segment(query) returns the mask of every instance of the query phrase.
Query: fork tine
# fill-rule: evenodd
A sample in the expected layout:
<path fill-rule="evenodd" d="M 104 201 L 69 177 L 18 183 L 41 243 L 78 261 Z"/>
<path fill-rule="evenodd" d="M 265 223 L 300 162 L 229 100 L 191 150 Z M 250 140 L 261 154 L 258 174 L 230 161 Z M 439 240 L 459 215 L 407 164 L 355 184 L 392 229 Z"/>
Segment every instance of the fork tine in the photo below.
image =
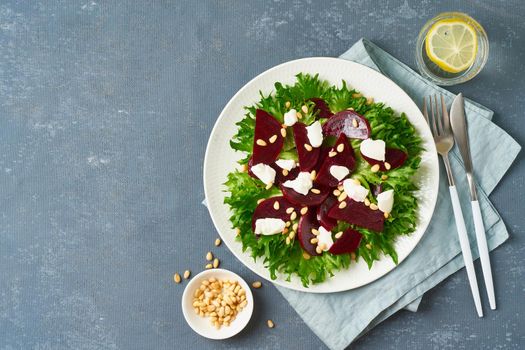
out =
<path fill-rule="evenodd" d="M 441 95 L 441 103 L 442 111 L 444 122 L 445 132 L 448 133 L 450 132 L 450 119 L 447 111 L 447 107 L 445 102 L 444 99 L 443 95 Z"/>
<path fill-rule="evenodd" d="M 428 125 L 430 126 L 430 122 L 429 122 L 427 106 L 426 97 L 423 97 L 423 114 Z"/>
<path fill-rule="evenodd" d="M 434 107 L 435 105 L 436 104 L 432 103 L 432 96 L 429 96 L 429 102 L 431 111 L 432 121 L 432 126 L 434 137 L 439 136 L 439 133 L 436 125 L 437 111 Z"/>
<path fill-rule="evenodd" d="M 440 109 L 438 105 L 438 100 L 437 95 L 434 95 L 434 101 L 437 112 L 436 117 L 437 115 L 437 124 L 440 135 L 442 135 L 444 134 L 443 125 L 443 120 L 442 120 L 444 116 L 443 117 L 442 112 Z"/>

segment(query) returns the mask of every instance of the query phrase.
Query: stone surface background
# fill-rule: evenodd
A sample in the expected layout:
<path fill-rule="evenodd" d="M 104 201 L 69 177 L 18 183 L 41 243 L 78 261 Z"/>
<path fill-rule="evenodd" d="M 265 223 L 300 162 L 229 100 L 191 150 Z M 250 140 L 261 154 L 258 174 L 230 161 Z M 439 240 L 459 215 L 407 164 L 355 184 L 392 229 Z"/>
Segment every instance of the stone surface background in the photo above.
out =
<path fill-rule="evenodd" d="M 191 269 L 194 274 L 203 269 L 205 253 L 211 249 L 221 258 L 222 266 L 237 272 L 250 281 L 256 278 L 225 249 L 212 247 L 217 235 L 206 210 L 200 203 L 204 195 L 201 181 L 202 163 L 208 135 L 218 114 L 231 96 L 253 76 L 281 62 L 308 56 L 338 56 L 360 38 L 365 36 L 413 67 L 416 35 L 426 20 L 445 10 L 460 10 L 471 14 L 483 24 L 490 38 L 490 60 L 481 74 L 474 81 L 452 88 L 496 111 L 494 121 L 525 145 L 524 113 L 525 5 L 520 1 L 141 1 L 1 1 L 0 7 L 0 349 L 157 349 L 194 348 L 323 349 L 323 345 L 269 283 L 256 292 L 256 311 L 249 327 L 234 339 L 220 342 L 205 340 L 191 331 L 182 318 L 180 303 L 183 286 L 172 283 L 173 272 Z M 523 223 L 525 172 L 523 152 L 491 198 L 505 220 L 513 237 L 492 254 L 499 308 L 480 320 L 475 316 L 464 270 L 459 272 L 426 295 L 418 313 L 400 312 L 353 344 L 354 349 L 516 349 L 525 348 L 525 256 Z M 264 322 L 273 318 L 277 328 L 269 330 Z"/>

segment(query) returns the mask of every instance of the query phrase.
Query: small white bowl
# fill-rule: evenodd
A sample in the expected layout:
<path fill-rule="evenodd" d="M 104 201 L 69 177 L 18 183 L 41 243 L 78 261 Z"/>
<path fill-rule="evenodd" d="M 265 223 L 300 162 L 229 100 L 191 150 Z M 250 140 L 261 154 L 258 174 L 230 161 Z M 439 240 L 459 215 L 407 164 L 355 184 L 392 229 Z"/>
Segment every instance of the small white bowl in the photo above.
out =
<path fill-rule="evenodd" d="M 216 340 L 229 338 L 239 333 L 248 323 L 253 313 L 254 301 L 250 287 L 240 276 L 230 271 L 223 269 L 209 269 L 198 274 L 190 280 L 185 289 L 182 298 L 182 310 L 185 318 L 190 327 L 197 333 L 202 336 L 207 338 Z M 239 312 L 234 321 L 228 326 L 222 326 L 217 330 L 211 323 L 209 317 L 201 317 L 195 313 L 193 305 L 193 295 L 196 289 L 200 287 L 202 281 L 212 277 L 224 280 L 229 279 L 238 281 L 241 286 L 246 292 L 247 306 Z"/>

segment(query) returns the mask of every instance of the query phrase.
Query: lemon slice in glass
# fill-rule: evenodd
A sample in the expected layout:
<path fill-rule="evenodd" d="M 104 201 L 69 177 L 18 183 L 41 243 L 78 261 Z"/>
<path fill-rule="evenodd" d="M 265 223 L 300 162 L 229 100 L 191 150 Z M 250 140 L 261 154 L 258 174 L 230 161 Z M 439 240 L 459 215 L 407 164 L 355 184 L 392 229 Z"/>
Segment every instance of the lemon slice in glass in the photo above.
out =
<path fill-rule="evenodd" d="M 477 37 L 475 29 L 465 21 L 458 19 L 445 19 L 437 22 L 431 27 L 426 36 L 425 45 L 426 53 L 430 60 L 440 67 L 444 71 L 452 73 L 459 73 L 469 68 L 473 63 L 476 57 L 477 51 Z"/>

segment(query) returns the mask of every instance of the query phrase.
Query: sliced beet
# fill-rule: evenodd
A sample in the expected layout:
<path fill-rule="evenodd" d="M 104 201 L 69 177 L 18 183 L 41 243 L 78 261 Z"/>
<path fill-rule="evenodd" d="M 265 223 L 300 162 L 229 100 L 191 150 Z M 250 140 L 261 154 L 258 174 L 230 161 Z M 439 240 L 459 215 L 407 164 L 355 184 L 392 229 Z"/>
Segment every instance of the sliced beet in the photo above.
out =
<path fill-rule="evenodd" d="M 349 228 L 343 234 L 340 238 L 336 240 L 329 250 L 329 252 L 335 255 L 348 254 L 354 252 L 359 246 L 362 236 L 359 232 Z"/>
<path fill-rule="evenodd" d="M 321 193 L 316 193 L 309 191 L 307 195 L 304 195 L 295 191 L 294 189 L 286 187 L 282 185 L 280 187 L 284 197 L 294 204 L 304 206 L 316 206 L 322 203 L 327 197 L 330 193 L 330 189 L 322 186 L 317 186 L 315 184 L 313 188 L 318 189 Z"/>
<path fill-rule="evenodd" d="M 334 114 L 323 126 L 323 132 L 325 136 L 331 136 L 338 137 L 342 134 L 345 134 L 348 138 L 357 139 L 366 139 L 370 137 L 370 133 L 371 131 L 370 126 L 366 118 L 351 110 L 346 110 Z M 354 127 L 354 119 L 356 122 L 358 126 Z"/>
<path fill-rule="evenodd" d="M 315 98 L 311 98 L 308 100 L 314 102 L 315 106 L 314 107 L 314 111 L 318 111 L 318 117 L 321 118 L 330 118 L 333 114 L 325 100 L 321 98 L 313 97 Z"/>
<path fill-rule="evenodd" d="M 329 195 L 324 202 L 320 204 L 317 208 L 317 219 L 321 224 L 324 227 L 328 230 L 330 230 L 337 225 L 337 220 L 333 219 L 328 216 L 328 212 L 337 201 L 337 198 L 332 195 Z"/>
<path fill-rule="evenodd" d="M 310 171 L 315 168 L 319 157 L 320 152 L 320 148 L 312 148 L 308 139 L 306 125 L 298 122 L 293 125 L 294 139 L 296 146 L 298 154 L 300 167 L 301 171 Z M 311 147 L 309 152 L 305 147 L 306 144 Z"/>
<path fill-rule="evenodd" d="M 315 169 L 318 173 L 318 171 L 326 158 L 331 149 L 331 147 L 322 145 L 320 148 L 319 156 L 318 159 L 317 163 L 315 167 Z"/>
<path fill-rule="evenodd" d="M 288 176 L 283 174 L 283 169 L 278 166 L 277 164 L 273 163 L 268 165 L 276 171 L 276 175 L 274 183 L 274 185 L 278 186 L 282 183 L 288 180 L 292 180 L 295 179 L 300 171 L 298 167 L 294 168 L 288 172 Z M 257 178 L 253 173 L 250 168 L 254 165 L 253 161 L 253 157 L 249 159 L 248 166 L 248 174 L 252 177 Z"/>
<path fill-rule="evenodd" d="M 380 232 L 383 230 L 384 220 L 384 214 L 380 211 L 371 209 L 361 202 L 357 202 L 349 198 L 345 198 L 346 206 L 342 209 L 339 207 L 340 203 L 335 203 L 328 213 L 328 216 L 334 219 L 339 220 L 375 231 Z"/>
<path fill-rule="evenodd" d="M 316 236 L 311 233 L 312 229 L 318 229 L 320 225 L 316 218 L 314 211 L 309 211 L 308 213 L 300 218 L 298 228 L 298 236 L 299 242 L 303 250 L 307 252 L 310 256 L 316 256 L 321 255 L 316 252 L 316 246 L 309 241 Z"/>
<path fill-rule="evenodd" d="M 403 165 L 406 160 L 408 156 L 406 153 L 399 149 L 390 148 L 386 148 L 385 153 L 385 162 L 384 162 L 367 157 L 362 154 L 361 155 L 368 163 L 372 165 L 379 164 L 381 171 L 387 171 L 384 164 L 388 162 L 391 166 L 389 170 L 397 168 Z"/>
<path fill-rule="evenodd" d="M 332 187 L 336 187 L 340 181 L 330 173 L 330 168 L 334 165 L 343 166 L 347 167 L 351 173 L 355 166 L 355 161 L 356 163 L 354 152 L 352 148 L 349 143 L 345 134 L 341 134 L 338 138 L 335 145 L 329 152 L 336 152 L 336 155 L 332 157 L 326 157 L 322 165 L 319 169 L 318 174 L 316 178 L 316 182 L 325 186 Z M 339 145 L 343 145 L 343 152 L 338 152 L 336 151 Z"/>
<path fill-rule="evenodd" d="M 255 224 L 257 219 L 266 218 L 277 218 L 286 221 L 290 221 L 290 214 L 285 212 L 288 208 L 293 207 L 296 211 L 300 210 L 300 206 L 295 205 L 288 201 L 285 197 L 281 196 L 277 196 L 275 197 L 271 197 L 264 200 L 260 203 L 257 206 L 252 217 L 252 230 L 255 231 Z M 279 204 L 278 211 L 274 207 L 276 200 Z"/>
<path fill-rule="evenodd" d="M 254 164 L 264 163 L 265 164 L 271 164 L 276 160 L 284 144 L 284 139 L 281 134 L 281 126 L 275 118 L 265 111 L 258 109 L 257 108 L 255 125 L 253 151 L 253 158 Z M 274 140 L 272 144 L 271 140 Z"/>

